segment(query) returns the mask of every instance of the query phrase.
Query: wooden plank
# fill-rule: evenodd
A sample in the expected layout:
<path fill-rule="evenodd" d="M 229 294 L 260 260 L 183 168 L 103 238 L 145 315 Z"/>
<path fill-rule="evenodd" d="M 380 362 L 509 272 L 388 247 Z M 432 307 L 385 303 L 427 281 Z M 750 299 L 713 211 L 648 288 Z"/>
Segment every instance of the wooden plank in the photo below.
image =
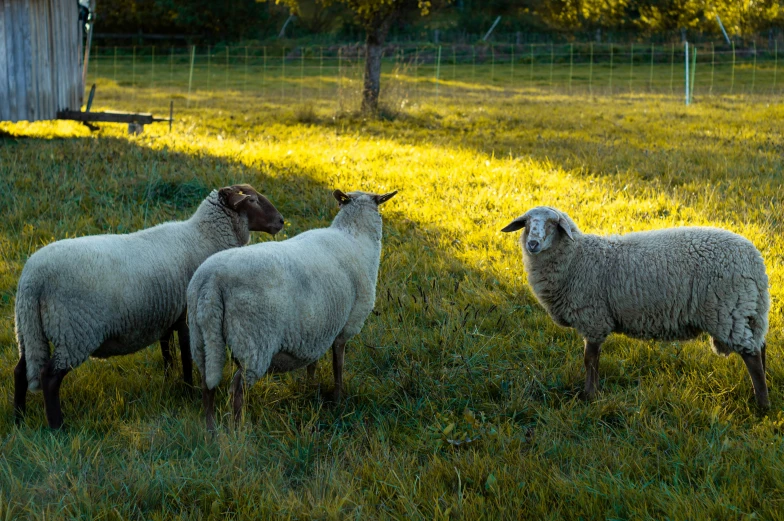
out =
<path fill-rule="evenodd" d="M 5 40 L 5 36 L 8 32 L 10 25 L 10 20 L 7 20 L 5 12 L 5 0 L 0 0 L 0 121 L 7 121 L 11 120 L 8 92 L 9 92 L 8 73 L 10 65 L 9 63 Z"/>
<path fill-rule="evenodd" d="M 85 112 L 69 110 L 58 111 L 57 119 L 70 120 L 86 122 L 101 122 L 130 123 L 149 124 L 158 121 L 158 122 L 169 121 L 166 119 L 154 118 L 152 114 L 146 113 L 107 112 Z"/>
<path fill-rule="evenodd" d="M 18 117 L 23 120 L 34 121 L 33 116 L 29 110 L 28 89 L 28 83 L 30 78 L 29 39 L 29 23 L 28 0 L 16 0 L 17 12 L 17 30 L 14 31 L 16 42 L 17 75 Z"/>
<path fill-rule="evenodd" d="M 53 47 L 51 26 L 52 22 L 51 4 L 50 0 L 42 0 L 41 4 L 42 10 L 41 20 L 43 21 L 43 25 L 41 35 L 41 40 L 43 51 L 43 62 L 41 70 L 43 74 L 42 82 L 43 92 L 42 100 L 44 105 L 43 106 L 42 119 L 52 119 L 56 114 L 56 110 L 54 110 L 54 101 L 52 59 Z"/>
<path fill-rule="evenodd" d="M 5 0 L 4 4 L 6 23 L 10 30 L 6 31 L 4 35 L 9 66 L 7 69 L 7 76 L 8 90 L 7 95 L 9 106 L 9 116 L 11 121 L 18 121 L 17 117 L 16 84 L 16 71 L 15 54 L 13 34 L 16 22 L 13 9 L 12 0 Z"/>

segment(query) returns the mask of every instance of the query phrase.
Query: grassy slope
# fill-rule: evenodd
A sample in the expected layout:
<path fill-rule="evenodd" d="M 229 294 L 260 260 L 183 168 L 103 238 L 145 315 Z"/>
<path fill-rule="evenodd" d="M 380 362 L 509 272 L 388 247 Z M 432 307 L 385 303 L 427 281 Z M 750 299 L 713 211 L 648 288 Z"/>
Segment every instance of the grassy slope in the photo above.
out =
<path fill-rule="evenodd" d="M 784 495 L 783 431 L 784 267 L 781 106 L 737 101 L 703 102 L 688 109 L 663 100 L 583 99 L 531 95 L 474 105 L 444 99 L 439 107 L 415 106 L 392 121 L 379 122 L 335 115 L 320 106 L 297 110 L 221 94 L 197 109 L 183 110 L 172 135 L 162 125 L 149 127 L 141 138 L 127 138 L 122 127 L 108 125 L 93 140 L 82 127 L 66 123 L 0 126 L 17 137 L 0 141 L 0 396 L 0 516 L 64 517 L 215 518 L 276 512 L 291 518 L 666 518 L 777 518 Z M 66 378 L 62 395 L 69 431 L 54 435 L 45 430 L 41 395 L 30 395 L 28 420 L 19 430 L 11 425 L 12 370 L 17 358 L 13 329 L 13 294 L 25 259 L 44 244 L 67 236 L 126 231 L 189 215 L 210 187 L 248 181 L 268 195 L 289 221 L 286 236 L 329 223 L 336 210 L 330 189 L 402 190 L 385 209 L 385 237 L 376 311 L 347 351 L 348 398 L 337 407 L 323 403 L 319 390 L 305 389 L 303 372 L 266 378 L 248 393 L 246 421 L 236 433 L 225 429 L 215 440 L 206 440 L 198 397 L 164 377 L 158 348 L 127 357 L 86 363 Z M 768 356 L 772 411 L 762 418 L 754 411 L 751 385 L 740 357 L 717 358 L 705 338 L 685 343 L 654 343 L 612 337 L 604 347 L 599 400 L 588 405 L 576 398 L 583 382 L 581 340 L 573 331 L 554 327 L 528 291 L 515 238 L 498 232 L 508 221 L 539 203 L 565 209 L 586 232 L 615 233 L 690 224 L 720 225 L 749 237 L 762 251 L 769 269 L 773 302 Z M 102 103 L 120 109 L 129 95 L 106 84 Z M 327 356 L 317 374 L 323 390 L 332 386 Z M 161 111 L 166 99 L 148 91 L 139 95 Z M 217 400 L 220 412 L 229 413 L 226 380 Z"/>

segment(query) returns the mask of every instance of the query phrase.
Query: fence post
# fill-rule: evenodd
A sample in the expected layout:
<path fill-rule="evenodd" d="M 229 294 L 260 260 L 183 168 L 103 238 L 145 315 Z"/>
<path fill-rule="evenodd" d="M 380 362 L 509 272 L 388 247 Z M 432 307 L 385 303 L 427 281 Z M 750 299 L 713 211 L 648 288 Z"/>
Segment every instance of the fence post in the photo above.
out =
<path fill-rule="evenodd" d="M 472 45 L 472 83 L 475 83 L 475 74 L 476 56 L 476 52 L 475 45 Z"/>
<path fill-rule="evenodd" d="M 195 45 L 193 45 L 191 51 L 190 70 L 189 74 L 188 91 L 188 97 L 186 105 L 189 108 L 192 83 L 195 58 Z"/>
<path fill-rule="evenodd" d="M 692 59 L 690 81 L 690 97 L 689 99 L 690 103 L 693 102 L 693 98 L 695 87 L 695 76 L 696 70 L 697 52 L 697 48 L 694 44 L 692 47 Z"/>
<path fill-rule="evenodd" d="M 418 71 L 418 47 L 415 47 L 414 73 L 415 77 L 415 94 L 418 99 L 419 95 Z"/>
<path fill-rule="evenodd" d="M 435 76 L 435 93 L 436 103 L 438 102 L 439 92 L 439 79 L 440 73 L 441 51 L 441 46 L 439 45 L 438 47 L 436 67 Z"/>
<path fill-rule="evenodd" d="M 282 49 L 281 74 L 281 102 L 282 104 L 285 100 L 285 55 L 286 57 L 285 50 L 285 45 Z"/>
<path fill-rule="evenodd" d="M 613 70 L 614 56 L 614 49 L 612 43 L 610 45 L 610 63 L 609 86 L 610 94 L 612 97 Z"/>
<path fill-rule="evenodd" d="M 734 89 L 735 71 L 735 48 L 734 41 L 731 42 L 732 52 L 732 58 L 731 79 L 731 83 L 730 94 L 732 94 Z"/>
<path fill-rule="evenodd" d="M 491 56 L 491 84 L 494 83 L 494 66 L 495 62 L 494 57 L 494 46 L 491 42 L 490 44 Z"/>
<path fill-rule="evenodd" d="M 755 93 L 754 92 L 756 75 L 756 67 L 757 57 L 756 42 L 752 41 L 754 59 L 753 60 L 752 75 L 751 94 Z"/>
<path fill-rule="evenodd" d="M 453 81 L 457 80 L 456 79 L 456 64 L 457 60 L 456 59 L 456 50 L 454 45 L 452 46 L 453 56 Z"/>
<path fill-rule="evenodd" d="M 675 62 L 674 58 L 675 52 L 675 44 L 673 43 L 671 47 L 671 68 L 670 87 L 670 91 L 671 95 L 674 95 L 674 66 Z"/>
<path fill-rule="evenodd" d="M 300 79 L 300 103 L 304 102 L 303 101 L 303 95 L 304 75 L 304 71 L 305 55 L 306 49 L 303 45 L 301 48 L 301 56 Z"/>
<path fill-rule="evenodd" d="M 654 63 L 655 49 L 654 44 L 651 44 L 651 59 L 650 64 L 649 87 L 649 92 L 653 92 L 653 81 Z"/>
<path fill-rule="evenodd" d="M 772 93 L 775 93 L 777 78 L 777 64 L 778 46 L 778 42 L 776 39 L 774 42 L 774 65 L 773 86 Z"/>
<path fill-rule="evenodd" d="M 514 87 L 514 45 L 513 43 L 510 47 L 510 54 L 511 58 L 510 63 L 510 89 Z"/>
<path fill-rule="evenodd" d="M 593 59 L 593 42 L 590 42 L 590 51 L 589 72 L 589 93 L 592 97 L 593 92 L 592 91 L 592 81 Z"/>
<path fill-rule="evenodd" d="M 709 95 L 711 95 L 712 97 L 713 91 L 714 82 L 715 68 L 715 47 L 712 41 L 711 43 L 712 64 L 711 71 L 711 83 L 709 91 Z"/>
<path fill-rule="evenodd" d="M 319 75 L 319 83 L 318 81 L 319 89 L 319 100 L 321 100 L 322 95 L 323 73 L 323 47 L 320 47 L 320 52 Z"/>
<path fill-rule="evenodd" d="M 631 50 L 630 54 L 631 58 L 630 65 L 629 86 L 629 91 L 631 96 L 632 92 L 633 73 L 634 57 L 634 43 L 632 43 L 631 46 Z"/>
<path fill-rule="evenodd" d="M 689 69 L 689 46 L 687 40 L 684 43 L 685 69 L 685 105 L 688 106 L 690 102 L 689 83 L 690 78 Z"/>
<path fill-rule="evenodd" d="M 572 90 L 572 86 L 573 66 L 573 43 L 570 43 L 570 66 L 569 73 L 568 90 L 571 95 Z"/>

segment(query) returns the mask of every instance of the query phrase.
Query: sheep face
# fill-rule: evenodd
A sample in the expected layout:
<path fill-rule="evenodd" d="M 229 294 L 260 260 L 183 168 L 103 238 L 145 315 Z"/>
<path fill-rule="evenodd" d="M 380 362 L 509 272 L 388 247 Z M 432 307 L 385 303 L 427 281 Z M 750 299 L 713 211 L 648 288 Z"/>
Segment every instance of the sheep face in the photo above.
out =
<path fill-rule="evenodd" d="M 548 207 L 536 207 L 513 221 L 501 231 L 510 232 L 524 228 L 521 238 L 521 243 L 526 252 L 532 255 L 536 255 L 549 249 L 562 233 L 571 240 L 574 240 L 571 227 L 565 216 L 555 209 Z"/>
<path fill-rule="evenodd" d="M 249 185 L 243 184 L 220 188 L 219 193 L 220 201 L 226 207 L 232 210 L 246 215 L 249 231 L 261 231 L 274 235 L 282 229 L 285 220 L 271 202 Z"/>
<path fill-rule="evenodd" d="M 333 195 L 338 202 L 340 207 L 344 206 L 355 201 L 359 202 L 364 201 L 372 201 L 377 206 L 378 206 L 387 201 L 397 194 L 397 191 L 390 192 L 385 194 L 378 194 L 359 191 L 348 192 L 347 194 L 339 190 L 334 190 Z"/>

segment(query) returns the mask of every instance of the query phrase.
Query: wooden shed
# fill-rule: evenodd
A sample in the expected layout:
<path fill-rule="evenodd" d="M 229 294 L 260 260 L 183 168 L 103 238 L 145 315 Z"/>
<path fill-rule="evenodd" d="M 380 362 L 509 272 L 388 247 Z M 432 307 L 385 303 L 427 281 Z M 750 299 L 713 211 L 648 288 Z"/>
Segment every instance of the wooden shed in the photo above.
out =
<path fill-rule="evenodd" d="M 82 60 L 83 38 L 83 23 L 79 19 L 79 8 L 77 0 L 0 0 L 0 121 L 31 121 L 56 119 L 58 111 L 71 110 L 80 111 L 84 90 Z"/>

